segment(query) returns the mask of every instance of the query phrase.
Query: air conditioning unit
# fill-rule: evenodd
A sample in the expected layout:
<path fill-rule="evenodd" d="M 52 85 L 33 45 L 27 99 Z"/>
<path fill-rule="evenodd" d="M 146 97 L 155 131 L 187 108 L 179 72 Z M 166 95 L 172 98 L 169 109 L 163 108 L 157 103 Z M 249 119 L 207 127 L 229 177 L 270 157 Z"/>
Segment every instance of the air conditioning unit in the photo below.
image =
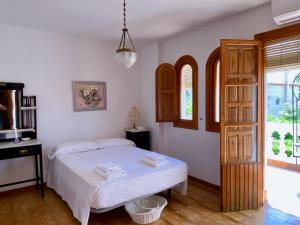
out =
<path fill-rule="evenodd" d="M 281 25 L 293 22 L 300 20 L 300 0 L 272 0 L 272 14 L 275 21 L 278 25 Z"/>

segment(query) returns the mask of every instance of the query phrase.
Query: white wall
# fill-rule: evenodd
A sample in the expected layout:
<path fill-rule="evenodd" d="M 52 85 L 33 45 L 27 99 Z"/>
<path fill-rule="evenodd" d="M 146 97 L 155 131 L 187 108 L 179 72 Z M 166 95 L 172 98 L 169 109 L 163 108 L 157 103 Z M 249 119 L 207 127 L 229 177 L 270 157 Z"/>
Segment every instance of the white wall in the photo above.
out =
<path fill-rule="evenodd" d="M 152 146 L 159 151 L 174 156 L 187 162 L 189 166 L 189 174 L 215 184 L 219 184 L 219 135 L 205 131 L 205 66 L 208 56 L 219 44 L 221 38 L 252 39 L 254 34 L 276 28 L 271 16 L 271 6 L 268 4 L 230 18 L 220 20 L 207 26 L 177 36 L 159 43 L 153 43 L 139 49 L 138 64 L 128 71 L 116 64 L 113 53 L 116 46 L 111 44 L 90 40 L 78 39 L 56 34 L 19 28 L 0 26 L 0 81 L 25 82 L 24 94 L 38 96 L 38 120 L 39 138 L 44 142 L 44 150 L 50 149 L 58 142 L 101 137 L 123 136 L 130 108 L 135 105 L 141 108 L 143 120 L 152 130 Z M 199 130 L 195 131 L 173 127 L 171 123 L 161 124 L 155 123 L 155 70 L 158 65 L 163 62 L 175 63 L 178 58 L 185 54 L 190 54 L 197 60 L 199 69 L 199 119 Z M 108 109 L 104 111 L 74 113 L 72 107 L 72 93 L 71 80 L 86 80 L 107 81 L 107 87 Z M 33 177 L 32 159 L 14 159 L 0 162 L 0 183 Z"/>
<path fill-rule="evenodd" d="M 0 26 L 0 81 L 9 82 L 21 82 L 25 83 L 24 95 L 36 95 L 38 103 L 38 137 L 43 143 L 44 151 L 50 149 L 57 143 L 67 141 L 93 139 L 100 137 L 117 137 L 124 136 L 124 129 L 127 125 L 129 109 L 133 106 L 140 106 L 140 76 L 137 71 L 138 65 L 128 70 L 118 65 L 113 57 L 116 45 L 90 40 L 78 39 L 61 35 L 26 29 L 4 26 Z M 107 86 L 107 110 L 87 112 L 73 112 L 71 80 L 105 81 Z M 0 184 L 33 177 L 32 158 L 24 159 L 2 160 L 0 164 Z"/>
<path fill-rule="evenodd" d="M 163 143 L 163 151 L 187 162 L 189 166 L 189 174 L 196 177 L 218 185 L 220 184 L 219 145 L 219 134 L 205 131 L 205 67 L 208 56 L 214 49 L 220 45 L 220 39 L 224 38 L 241 39 L 253 39 L 254 34 L 269 30 L 276 28 L 271 15 L 271 5 L 267 4 L 262 6 L 226 19 L 219 20 L 214 23 L 186 33 L 160 43 L 160 49 L 156 50 L 159 55 L 152 56 L 153 52 L 143 51 L 142 53 L 148 55 L 141 58 L 147 60 L 148 65 L 143 70 L 144 76 L 151 76 L 151 83 L 147 82 L 147 89 L 152 91 L 148 96 L 143 96 L 142 102 L 149 103 L 146 107 L 144 111 L 148 112 L 150 116 L 154 115 L 154 109 L 152 99 L 154 99 L 154 92 L 155 84 L 153 78 L 155 69 L 157 64 L 150 65 L 150 63 L 156 63 L 156 61 L 151 61 L 149 58 L 153 57 L 158 58 L 162 58 L 162 61 L 174 64 L 179 57 L 186 54 L 192 55 L 197 61 L 199 69 L 199 93 L 198 97 L 199 111 L 199 131 L 178 128 L 174 128 L 171 123 L 167 123 L 161 126 L 159 135 L 154 136 L 159 138 L 163 137 L 163 140 L 155 140 L 156 143 Z M 156 127 L 155 123 L 150 124 L 151 127 Z"/>
<path fill-rule="evenodd" d="M 143 116 L 142 120 L 149 126 L 151 127 L 151 145 L 153 149 L 159 149 L 159 124 L 155 122 L 155 107 L 155 88 L 152 87 L 155 82 L 155 71 L 156 67 L 159 63 L 158 54 L 158 44 L 154 43 L 147 46 L 140 51 L 139 58 L 140 63 L 141 87 L 142 92 L 141 93 L 141 115 Z"/>

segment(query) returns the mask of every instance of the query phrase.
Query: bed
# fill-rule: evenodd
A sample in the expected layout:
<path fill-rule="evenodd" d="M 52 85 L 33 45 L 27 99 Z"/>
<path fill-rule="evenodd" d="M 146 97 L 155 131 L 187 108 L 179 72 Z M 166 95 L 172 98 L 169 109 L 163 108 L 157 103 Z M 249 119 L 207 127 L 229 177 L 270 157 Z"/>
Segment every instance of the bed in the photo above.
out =
<path fill-rule="evenodd" d="M 161 167 L 156 168 L 145 164 L 142 160 L 150 152 L 135 147 L 132 142 L 124 139 L 108 139 L 99 141 L 97 145 L 91 142 L 87 149 L 85 144 L 80 144 L 70 150 L 70 144 L 60 152 L 50 155 L 49 167 L 47 181 L 47 186 L 55 190 L 67 203 L 71 209 L 75 218 L 77 218 L 83 225 L 87 225 L 90 212 L 104 212 L 123 205 L 132 200 L 164 191 L 175 187 L 181 194 L 186 194 L 187 184 L 187 166 L 185 162 L 167 156 L 169 163 Z M 107 181 L 94 172 L 98 163 L 113 162 L 122 166 L 127 172 L 127 176 L 122 177 Z"/>

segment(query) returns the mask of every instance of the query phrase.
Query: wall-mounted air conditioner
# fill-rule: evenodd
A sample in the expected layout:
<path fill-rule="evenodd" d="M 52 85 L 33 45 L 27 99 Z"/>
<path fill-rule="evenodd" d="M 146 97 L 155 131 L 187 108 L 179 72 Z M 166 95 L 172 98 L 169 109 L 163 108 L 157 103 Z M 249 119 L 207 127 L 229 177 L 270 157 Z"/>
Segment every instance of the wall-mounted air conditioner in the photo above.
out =
<path fill-rule="evenodd" d="M 300 0 L 272 0 L 272 14 L 275 21 L 278 25 L 286 24 L 289 23 L 294 22 L 298 20 L 300 20 Z"/>

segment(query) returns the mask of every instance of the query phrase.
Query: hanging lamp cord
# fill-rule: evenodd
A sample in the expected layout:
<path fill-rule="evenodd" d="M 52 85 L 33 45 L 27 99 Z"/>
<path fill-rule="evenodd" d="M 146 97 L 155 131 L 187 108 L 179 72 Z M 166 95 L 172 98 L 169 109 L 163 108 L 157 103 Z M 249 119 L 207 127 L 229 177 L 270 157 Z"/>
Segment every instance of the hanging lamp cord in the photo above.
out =
<path fill-rule="evenodd" d="M 123 24 L 125 30 L 126 28 L 126 4 L 125 0 L 124 0 L 123 5 Z"/>
<path fill-rule="evenodd" d="M 126 33 L 127 35 L 129 40 L 132 46 L 134 51 L 135 51 L 135 48 L 130 36 L 128 30 L 126 26 L 126 0 L 124 0 L 123 5 L 123 27 L 122 31 L 123 31 L 121 39 L 119 46 L 119 50 L 120 49 L 122 45 L 123 50 L 124 49 L 126 45 Z"/>

